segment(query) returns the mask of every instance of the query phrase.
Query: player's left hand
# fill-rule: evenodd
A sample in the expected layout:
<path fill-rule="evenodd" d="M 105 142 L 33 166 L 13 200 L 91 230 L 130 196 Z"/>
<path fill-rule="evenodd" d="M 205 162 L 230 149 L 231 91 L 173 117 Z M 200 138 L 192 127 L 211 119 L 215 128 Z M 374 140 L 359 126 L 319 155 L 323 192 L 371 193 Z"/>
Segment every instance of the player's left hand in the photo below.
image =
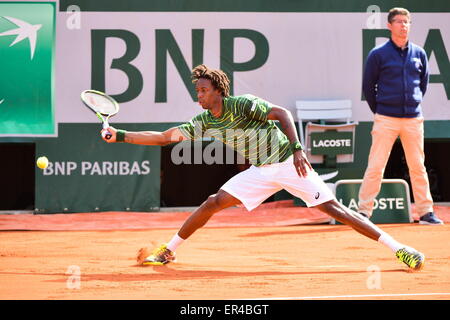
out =
<path fill-rule="evenodd" d="M 300 177 L 306 177 L 308 173 L 309 170 L 312 170 L 312 167 L 308 160 L 304 151 L 302 150 L 298 150 L 293 154 L 293 158 L 295 169 L 296 167 L 297 172 Z"/>

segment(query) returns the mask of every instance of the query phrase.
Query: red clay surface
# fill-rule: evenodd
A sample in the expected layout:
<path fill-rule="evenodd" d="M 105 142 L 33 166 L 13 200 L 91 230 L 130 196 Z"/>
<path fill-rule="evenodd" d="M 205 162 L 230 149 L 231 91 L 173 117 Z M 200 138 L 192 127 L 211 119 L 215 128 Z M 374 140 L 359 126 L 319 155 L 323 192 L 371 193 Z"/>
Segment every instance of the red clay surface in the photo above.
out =
<path fill-rule="evenodd" d="M 116 213 L 37 215 L 0 215 L 0 257 L 0 299 L 93 299 L 149 299 L 153 300 L 266 299 L 434 299 L 450 299 L 449 243 L 450 237 L 450 216 L 448 208 L 440 207 L 435 211 L 448 224 L 441 226 L 424 226 L 416 224 L 378 225 L 398 240 L 425 253 L 427 259 L 424 269 L 419 272 L 408 272 L 407 267 L 398 262 L 390 250 L 342 225 L 307 225 L 303 223 L 319 223 L 328 217 L 313 210 L 289 207 L 288 202 L 273 208 L 269 205 L 250 213 L 238 208 L 223 211 L 212 218 L 207 225 L 192 236 L 177 251 L 178 262 L 162 267 L 144 267 L 136 265 L 135 256 L 139 248 L 145 246 L 154 247 L 170 239 L 189 213 Z M 55 230 L 51 231 L 11 231 L 7 230 Z"/>

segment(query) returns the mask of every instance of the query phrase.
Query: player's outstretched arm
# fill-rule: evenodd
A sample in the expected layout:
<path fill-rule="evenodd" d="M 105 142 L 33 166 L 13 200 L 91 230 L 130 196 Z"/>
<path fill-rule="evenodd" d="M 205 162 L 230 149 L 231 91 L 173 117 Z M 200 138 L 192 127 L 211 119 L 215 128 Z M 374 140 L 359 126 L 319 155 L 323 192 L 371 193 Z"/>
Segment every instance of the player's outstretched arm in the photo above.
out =
<path fill-rule="evenodd" d="M 128 131 L 118 130 L 113 127 L 109 127 L 108 130 L 112 135 L 110 139 L 103 138 L 103 140 L 109 143 L 124 142 L 132 144 L 147 145 L 158 145 L 162 146 L 188 139 L 181 133 L 181 131 L 177 127 L 173 127 L 163 132 L 151 131 L 140 131 L 136 132 Z"/>

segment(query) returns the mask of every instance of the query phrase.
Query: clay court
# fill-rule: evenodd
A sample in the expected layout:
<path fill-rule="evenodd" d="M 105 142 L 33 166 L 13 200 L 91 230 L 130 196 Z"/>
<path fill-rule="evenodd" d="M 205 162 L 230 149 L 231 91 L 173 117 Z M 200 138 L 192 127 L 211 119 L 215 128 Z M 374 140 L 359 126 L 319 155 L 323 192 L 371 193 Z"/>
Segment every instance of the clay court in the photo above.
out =
<path fill-rule="evenodd" d="M 190 212 L 140 213 L 120 213 L 116 212 L 44 215 L 0 215 L 0 299 L 89 300 L 133 299 L 166 300 L 282 299 L 326 300 L 330 299 L 411 300 L 448 300 L 450 296 L 449 246 L 450 217 L 445 206 L 435 210 L 447 224 L 442 226 L 423 226 L 416 224 L 388 224 L 380 226 L 395 238 L 424 252 L 427 258 L 424 270 L 410 273 L 387 248 L 360 235 L 347 226 L 326 224 L 327 216 L 313 209 L 297 208 L 286 204 L 273 207 L 264 205 L 250 213 L 238 208 L 225 210 L 215 215 L 204 228 L 195 233 L 177 252 L 178 262 L 161 267 L 145 267 L 136 265 L 135 256 L 140 247 L 157 245 L 170 239 Z"/>

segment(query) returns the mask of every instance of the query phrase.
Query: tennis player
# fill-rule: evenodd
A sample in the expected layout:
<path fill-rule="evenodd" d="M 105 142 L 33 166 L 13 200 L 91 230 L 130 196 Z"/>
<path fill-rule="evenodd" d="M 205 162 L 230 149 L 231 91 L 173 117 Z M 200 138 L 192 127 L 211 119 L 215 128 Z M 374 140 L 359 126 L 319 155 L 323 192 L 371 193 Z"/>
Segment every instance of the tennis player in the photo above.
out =
<path fill-rule="evenodd" d="M 210 196 L 195 210 L 169 242 L 158 247 L 148 256 L 138 258 L 143 265 L 162 265 L 175 261 L 175 250 L 198 229 L 205 225 L 212 215 L 223 209 L 240 204 L 244 205 L 249 212 L 273 194 L 283 189 L 302 199 L 308 207 L 316 207 L 338 221 L 350 226 L 358 232 L 390 248 L 396 255 L 398 259 L 412 269 L 418 270 L 423 267 L 425 256 L 419 252 L 398 242 L 367 219 L 339 203 L 332 192 L 312 168 L 299 142 L 293 117 L 289 111 L 252 95 L 230 96 L 229 79 L 222 70 L 211 69 L 204 65 L 199 65 L 192 70 L 192 78 L 197 94 L 199 104 L 205 111 L 195 117 L 189 122 L 162 132 L 149 131 L 131 132 L 110 127 L 111 139 L 105 141 L 109 143 L 120 142 L 144 145 L 166 145 L 184 140 L 212 136 L 233 148 L 249 160 L 252 166 L 233 177 L 220 188 L 217 193 Z M 276 126 L 275 121 L 279 121 L 282 130 Z"/>

